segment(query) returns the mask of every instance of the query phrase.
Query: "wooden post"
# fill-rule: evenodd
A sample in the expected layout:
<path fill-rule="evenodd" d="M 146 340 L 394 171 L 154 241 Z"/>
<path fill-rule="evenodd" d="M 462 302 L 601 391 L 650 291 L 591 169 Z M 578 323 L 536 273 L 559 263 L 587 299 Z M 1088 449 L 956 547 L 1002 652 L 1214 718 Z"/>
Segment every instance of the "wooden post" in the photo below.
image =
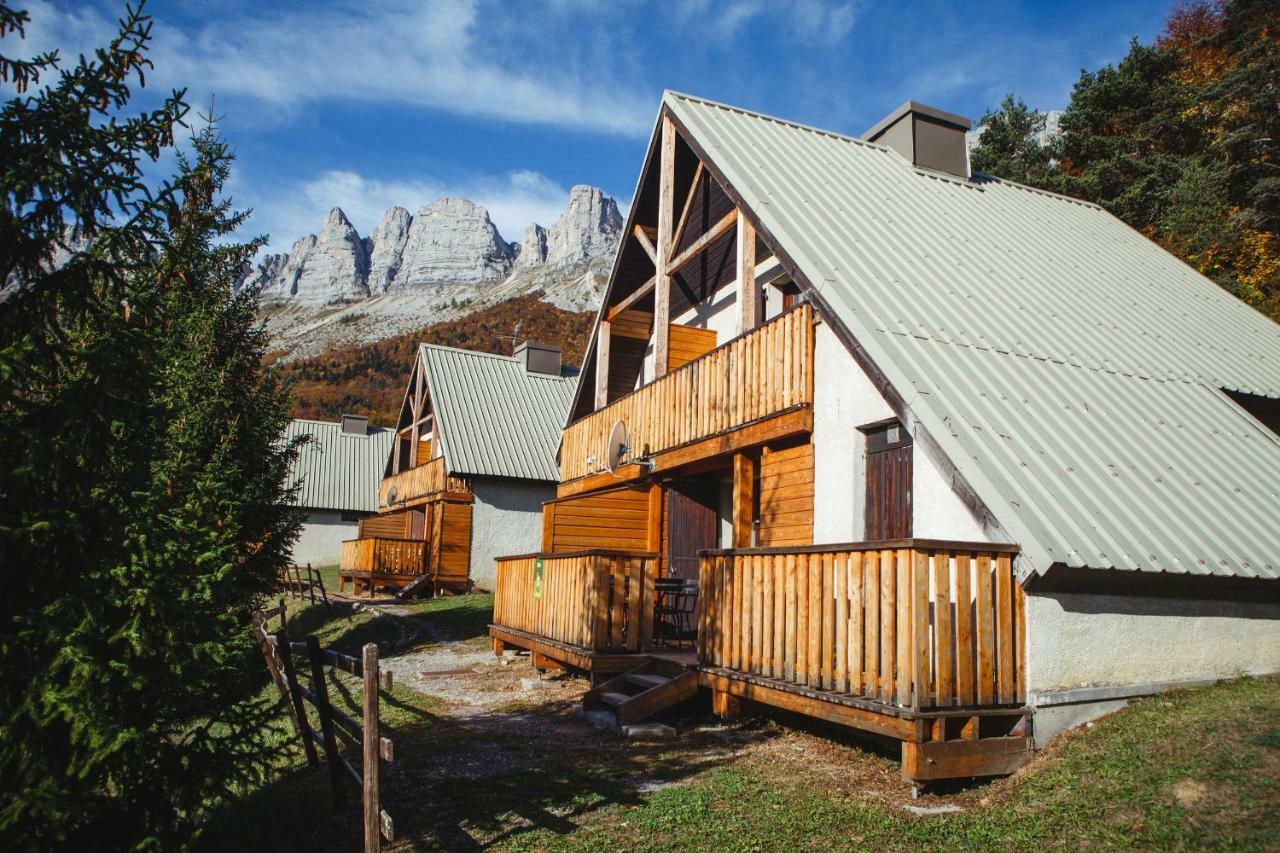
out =
<path fill-rule="evenodd" d="M 754 516 L 755 460 L 744 453 L 736 453 L 733 458 L 732 544 L 733 548 L 752 548 Z"/>
<path fill-rule="evenodd" d="M 595 387 L 595 409 L 602 409 L 608 405 L 608 399 L 610 360 L 611 328 L 610 322 L 602 317 L 599 324 L 596 346 Z"/>
<path fill-rule="evenodd" d="M 745 333 L 757 327 L 761 322 L 759 293 L 756 284 L 756 235 L 754 227 L 739 208 L 737 215 L 737 262 L 738 298 L 740 309 L 740 333 Z"/>
<path fill-rule="evenodd" d="M 344 802 L 341 756 L 339 755 L 331 709 L 328 698 L 323 656 L 318 639 L 312 635 L 306 641 L 315 697 L 315 702 L 321 726 L 321 733 L 334 794 L 335 808 L 342 809 Z"/>
<path fill-rule="evenodd" d="M 363 774 L 364 846 L 366 853 L 375 853 L 380 850 L 381 839 L 379 793 L 379 662 L 377 645 L 370 643 L 363 646 L 363 682 L 364 696 L 363 719 Z"/>
<path fill-rule="evenodd" d="M 286 681 L 294 721 L 303 743 L 305 753 L 310 765 L 315 766 L 320 763 L 314 746 L 312 731 L 310 726 L 293 662 L 291 649 L 286 631 L 282 629 L 275 634 L 276 644 L 275 652 L 279 657 Z"/>
<path fill-rule="evenodd" d="M 670 292 L 670 278 L 669 263 L 673 254 L 672 238 L 675 146 L 676 130 L 670 117 L 664 114 L 662 123 L 658 225 L 654 306 L 654 379 L 666 375 L 669 358 Z"/>
<path fill-rule="evenodd" d="M 713 714 L 722 720 L 728 722 L 736 720 L 741 716 L 741 702 L 739 698 L 727 692 L 713 689 L 712 694 Z"/>

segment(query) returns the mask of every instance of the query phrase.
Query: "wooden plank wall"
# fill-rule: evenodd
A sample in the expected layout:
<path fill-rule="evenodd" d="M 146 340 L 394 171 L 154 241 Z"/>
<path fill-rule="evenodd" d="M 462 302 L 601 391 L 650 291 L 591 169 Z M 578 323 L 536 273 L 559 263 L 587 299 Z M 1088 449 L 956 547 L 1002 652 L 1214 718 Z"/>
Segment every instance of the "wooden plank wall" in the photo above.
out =
<path fill-rule="evenodd" d="M 544 513 L 544 524 L 550 525 L 549 550 L 555 552 L 575 551 L 593 548 L 605 548 L 623 550 L 646 550 L 649 546 L 649 492 L 647 488 L 626 488 L 589 494 L 553 502 Z"/>
<path fill-rule="evenodd" d="M 941 550 L 910 547 L 798 553 L 741 553 L 703 557 L 701 565 L 700 659 L 703 663 L 822 690 L 855 695 L 890 704 L 921 709 L 1021 705 L 1025 700 L 1025 612 L 1022 588 L 1013 577 L 1010 553 L 984 550 L 976 544 L 968 548 Z"/>
<path fill-rule="evenodd" d="M 807 443 L 782 450 L 764 449 L 760 459 L 760 522 L 757 528 L 757 545 L 761 547 L 774 547 L 813 544 L 814 461 L 813 444 Z"/>
<path fill-rule="evenodd" d="M 668 370 L 674 370 L 704 355 L 716 347 L 717 343 L 716 331 L 684 325 L 671 324 L 669 328 L 669 347 Z"/>
<path fill-rule="evenodd" d="M 472 503 L 463 501 L 443 501 L 438 505 L 442 519 L 440 526 L 438 560 L 436 571 L 440 582 L 450 584 L 465 584 L 469 575 L 470 553 L 472 530 Z"/>
<path fill-rule="evenodd" d="M 406 538 L 408 534 L 408 512 L 404 510 L 398 510 L 360 519 L 358 530 L 359 538 L 379 537 L 392 538 Z"/>
<path fill-rule="evenodd" d="M 431 439 L 420 439 L 418 443 L 417 465 L 423 465 L 431 460 Z"/>

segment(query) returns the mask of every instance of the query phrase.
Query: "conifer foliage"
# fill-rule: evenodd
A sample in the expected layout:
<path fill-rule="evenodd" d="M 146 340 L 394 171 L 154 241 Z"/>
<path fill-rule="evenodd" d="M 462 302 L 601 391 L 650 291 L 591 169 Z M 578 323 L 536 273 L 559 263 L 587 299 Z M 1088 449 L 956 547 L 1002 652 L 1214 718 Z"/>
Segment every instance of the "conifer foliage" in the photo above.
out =
<path fill-rule="evenodd" d="M 981 120 L 988 128 L 972 155 L 977 170 L 1096 202 L 1157 241 L 1236 296 L 1280 321 L 1280 6 L 1272 0 L 1198 1 L 1177 4 L 1155 44 L 1132 43 L 1128 54 L 1114 66 L 1082 72 L 1060 124 L 1060 134 L 1046 145 L 1035 138 L 1043 121 L 1012 96 Z"/>
<path fill-rule="evenodd" d="M 264 677 L 248 632 L 250 612 L 270 589 L 299 526 L 285 483 L 294 448 L 281 444 L 288 400 L 277 382 L 260 369 L 267 338 L 256 319 L 256 294 L 231 292 L 236 276 L 257 245 L 228 242 L 242 218 L 222 195 L 232 155 L 210 119 L 195 136 L 174 180 L 149 190 L 142 171 L 185 125 L 184 92 L 174 92 L 154 110 L 128 115 L 131 87 L 142 84 L 151 25 L 140 9 L 128 9 L 113 43 L 63 69 L 56 53 L 19 63 L 0 55 L 0 73 L 18 92 L 0 110 L 0 423 L 0 559 L 6 587 L 0 598 L 0 849 L 173 849 L 190 840 L 205 808 L 259 775 L 272 756 L 262 740 L 279 713 L 258 698 Z M 20 37 L 28 17 L 0 2 L 0 53 Z"/>

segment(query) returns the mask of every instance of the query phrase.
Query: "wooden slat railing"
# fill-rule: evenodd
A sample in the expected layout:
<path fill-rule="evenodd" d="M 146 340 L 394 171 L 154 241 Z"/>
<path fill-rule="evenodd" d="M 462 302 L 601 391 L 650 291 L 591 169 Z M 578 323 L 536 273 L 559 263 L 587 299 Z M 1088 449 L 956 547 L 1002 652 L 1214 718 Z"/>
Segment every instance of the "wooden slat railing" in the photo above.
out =
<path fill-rule="evenodd" d="M 702 552 L 698 657 L 705 664 L 821 690 L 857 696 L 916 710 L 1022 704 L 1025 699 L 1025 628 L 1022 590 L 1012 573 L 1014 546 L 910 540 L 879 543 Z"/>
<path fill-rule="evenodd" d="M 619 419 L 626 424 L 634 455 L 648 455 L 721 433 L 813 401 L 813 308 L 806 303 L 723 345 L 573 423 L 564 431 L 561 455 L 561 483 L 603 470 L 611 427 Z M 594 468 L 587 462 L 590 457 L 596 460 Z"/>
<path fill-rule="evenodd" d="M 379 490 L 379 507 L 388 507 L 388 496 L 392 486 L 396 487 L 396 504 L 443 492 L 459 494 L 471 494 L 469 482 L 466 478 L 446 474 L 444 457 L 440 456 L 425 463 L 391 476 L 382 479 Z"/>
<path fill-rule="evenodd" d="M 427 541 L 374 537 L 343 541 L 340 568 L 394 574 L 422 574 L 426 569 Z"/>
<path fill-rule="evenodd" d="M 648 650 L 651 642 L 657 555 L 652 552 L 590 551 L 551 553 L 505 557 L 497 559 L 493 624 L 599 653 L 627 653 Z M 542 563 L 541 590 L 535 591 L 538 560 Z"/>

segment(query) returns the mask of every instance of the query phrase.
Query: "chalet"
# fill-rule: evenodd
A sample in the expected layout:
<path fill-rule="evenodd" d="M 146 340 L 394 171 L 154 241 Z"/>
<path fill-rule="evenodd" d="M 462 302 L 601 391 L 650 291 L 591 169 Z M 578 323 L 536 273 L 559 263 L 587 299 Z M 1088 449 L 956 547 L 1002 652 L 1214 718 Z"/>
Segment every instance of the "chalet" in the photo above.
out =
<path fill-rule="evenodd" d="M 970 120 L 909 101 L 858 139 L 668 91 L 664 97 L 560 449 L 557 498 L 546 506 L 540 552 L 498 561 L 493 646 L 529 649 L 537 666 L 566 665 L 592 673 L 583 708 L 626 724 L 709 687 L 716 712 L 732 716 L 744 702 L 780 708 L 900 739 L 904 776 L 911 781 L 1008 773 L 1057 730 L 1148 692 L 1237 674 L 1280 672 L 1280 328 L 1099 207 L 970 171 L 965 139 Z"/>
<path fill-rule="evenodd" d="M 290 483 L 299 487 L 293 503 L 306 514 L 301 532 L 292 550 L 292 560 L 299 565 L 331 566 L 339 563 L 343 541 L 357 532 L 359 520 L 375 514 L 377 489 L 383 465 L 391 446 L 392 430 L 369 426 L 367 417 L 344 414 L 338 423 L 296 418 L 285 431 L 287 440 L 307 437 L 291 470 Z"/>
<path fill-rule="evenodd" d="M 541 503 L 554 498 L 558 476 L 556 450 L 576 381 L 573 371 L 562 367 L 560 349 L 526 341 L 510 357 L 426 344 L 420 346 L 411 370 L 393 441 L 383 457 L 383 477 L 377 491 L 377 515 L 361 520 L 357 537 L 343 543 L 340 582 L 371 593 L 378 586 L 401 589 L 401 595 L 493 587 L 495 557 L 516 550 L 536 548 L 540 542 Z"/>

